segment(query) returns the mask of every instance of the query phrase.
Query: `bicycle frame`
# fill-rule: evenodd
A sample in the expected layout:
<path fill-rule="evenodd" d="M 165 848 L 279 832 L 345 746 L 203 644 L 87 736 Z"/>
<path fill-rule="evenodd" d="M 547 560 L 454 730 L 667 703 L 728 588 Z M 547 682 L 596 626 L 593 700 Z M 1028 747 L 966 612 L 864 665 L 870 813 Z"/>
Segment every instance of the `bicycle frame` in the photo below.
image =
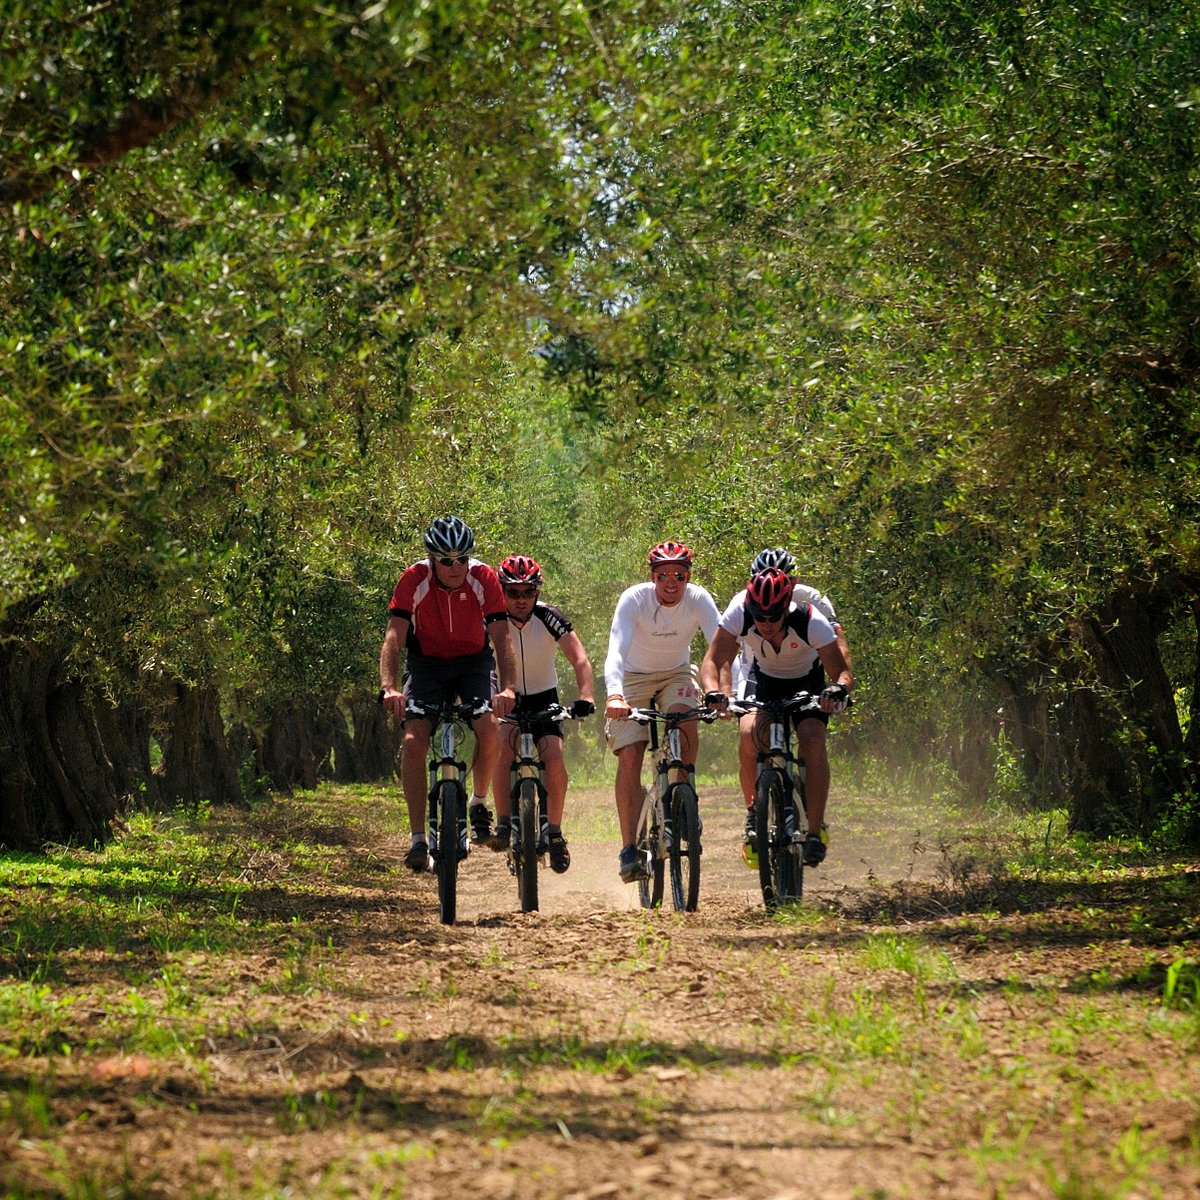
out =
<path fill-rule="evenodd" d="M 411 718 L 428 720 L 432 723 L 430 756 L 428 766 L 430 782 L 427 813 L 430 856 L 437 874 L 440 918 L 443 924 L 453 924 L 456 916 L 457 876 L 460 858 L 465 856 L 467 811 L 466 764 L 459 756 L 459 748 L 471 720 L 486 713 L 490 705 L 453 703 L 427 707 L 410 702 L 407 713 Z"/>
<path fill-rule="evenodd" d="M 548 814 L 544 764 L 538 752 L 533 727 L 543 721 L 562 721 L 574 719 L 569 709 L 557 704 L 538 712 L 513 712 L 500 719 L 516 727 L 517 737 L 510 769 L 511 832 L 508 853 L 509 870 L 517 877 L 519 903 L 523 912 L 536 911 L 538 907 L 538 866 L 546 850 L 544 835 Z"/>
<path fill-rule="evenodd" d="M 803 843 L 808 833 L 805 764 L 791 749 L 791 721 L 793 717 L 820 710 L 819 698 L 807 692 L 801 692 L 789 698 L 775 701 L 741 700 L 729 706 L 729 712 L 739 716 L 757 711 L 765 713 L 768 719 L 767 745 L 758 750 L 754 813 L 760 883 L 765 905 L 771 911 L 783 903 L 800 899 L 803 888 Z"/>
<path fill-rule="evenodd" d="M 638 882 L 642 907 L 657 907 L 662 902 L 665 865 L 669 863 L 673 901 L 677 910 L 692 911 L 697 907 L 700 874 L 701 826 L 694 783 L 694 768 L 683 761 L 680 725 L 691 720 L 712 721 L 717 715 L 702 707 L 673 712 L 651 708 L 631 709 L 631 718 L 649 726 L 651 751 L 655 754 L 653 776 L 646 788 L 637 824 L 639 848 L 645 856 L 645 868 Z M 656 730 L 660 721 L 665 728 L 661 745 Z"/>

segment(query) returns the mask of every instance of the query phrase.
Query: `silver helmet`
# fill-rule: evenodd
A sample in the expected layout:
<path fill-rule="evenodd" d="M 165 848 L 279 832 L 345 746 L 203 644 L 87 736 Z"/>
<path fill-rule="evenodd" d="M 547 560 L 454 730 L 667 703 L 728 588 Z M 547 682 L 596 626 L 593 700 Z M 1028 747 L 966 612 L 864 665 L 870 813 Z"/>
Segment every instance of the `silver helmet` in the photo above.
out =
<path fill-rule="evenodd" d="M 431 555 L 467 555 L 474 547 L 475 541 L 472 529 L 456 516 L 446 516 L 435 519 L 425 533 L 424 540 L 425 547 Z"/>

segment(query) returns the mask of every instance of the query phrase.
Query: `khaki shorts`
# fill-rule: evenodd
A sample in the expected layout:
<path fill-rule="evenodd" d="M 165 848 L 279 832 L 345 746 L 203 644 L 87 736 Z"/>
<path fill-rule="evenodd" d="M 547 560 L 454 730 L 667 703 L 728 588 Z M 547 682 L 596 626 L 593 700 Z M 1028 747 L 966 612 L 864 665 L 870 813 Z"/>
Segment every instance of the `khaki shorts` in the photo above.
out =
<path fill-rule="evenodd" d="M 626 673 L 624 680 L 624 699 L 631 708 L 648 707 L 653 700 L 664 711 L 678 704 L 694 706 L 699 703 L 701 695 L 694 666 L 688 664 L 675 670 L 655 673 Z M 649 728 L 631 719 L 606 719 L 605 734 L 610 750 L 614 753 L 625 747 L 649 741 Z"/>

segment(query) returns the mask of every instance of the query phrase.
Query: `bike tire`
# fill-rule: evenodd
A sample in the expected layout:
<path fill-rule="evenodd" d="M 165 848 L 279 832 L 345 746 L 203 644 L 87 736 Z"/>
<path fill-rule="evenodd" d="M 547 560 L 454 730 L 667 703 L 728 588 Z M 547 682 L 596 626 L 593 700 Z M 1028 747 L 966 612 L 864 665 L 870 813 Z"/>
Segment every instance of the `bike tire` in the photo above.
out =
<path fill-rule="evenodd" d="M 693 787 L 687 783 L 678 783 L 671 790 L 668 802 L 672 835 L 668 853 L 668 859 L 673 903 L 677 911 L 695 911 L 698 903 L 701 863 L 700 821 L 697 796 Z"/>
<path fill-rule="evenodd" d="M 537 911 L 539 906 L 538 895 L 538 868 L 539 798 L 535 781 L 530 778 L 521 781 L 515 809 L 519 826 L 519 849 L 515 861 L 519 905 L 522 912 Z"/>
<path fill-rule="evenodd" d="M 443 782 L 440 786 L 438 801 L 440 805 L 439 844 L 439 853 L 436 865 L 437 869 L 440 920 L 442 924 L 454 924 L 456 917 L 459 829 L 460 816 L 466 816 L 466 796 L 461 784 L 452 780 Z"/>
<path fill-rule="evenodd" d="M 639 824 L 636 839 L 637 849 L 647 857 L 648 870 L 638 881 L 639 900 L 642 908 L 657 908 L 661 906 L 664 889 L 664 862 L 661 850 L 662 832 L 658 819 L 656 806 L 651 805 Z"/>
<path fill-rule="evenodd" d="M 788 822 L 790 804 L 785 781 L 781 772 L 771 769 L 760 774 L 756 787 L 755 816 L 760 885 L 767 911 L 774 911 L 782 905 L 799 899 L 801 886 L 798 880 L 799 863 Z"/>

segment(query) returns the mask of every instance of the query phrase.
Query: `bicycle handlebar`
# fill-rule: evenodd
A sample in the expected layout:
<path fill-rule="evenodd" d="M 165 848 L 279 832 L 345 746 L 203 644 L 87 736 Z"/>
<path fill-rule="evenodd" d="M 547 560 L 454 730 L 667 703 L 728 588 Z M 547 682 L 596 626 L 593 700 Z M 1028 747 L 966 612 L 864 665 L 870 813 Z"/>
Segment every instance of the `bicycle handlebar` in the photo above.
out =
<path fill-rule="evenodd" d="M 424 705 L 414 700 L 409 700 L 406 707 L 406 717 L 445 722 L 456 719 L 470 720 L 482 716 L 491 711 L 490 702 L 483 700 L 473 703 L 449 702 L 439 705 Z"/>
<path fill-rule="evenodd" d="M 753 698 L 729 699 L 728 710 L 733 715 L 741 716 L 755 710 L 764 710 L 770 713 L 782 714 L 787 713 L 801 713 L 811 711 L 820 711 L 820 695 L 803 691 L 785 699 L 766 701 Z M 854 705 L 853 697 L 847 697 L 847 708 Z"/>
<path fill-rule="evenodd" d="M 513 711 L 499 718 L 500 722 L 513 724 L 519 727 L 531 726 L 541 721 L 556 721 L 581 720 L 586 718 L 575 716 L 568 707 L 558 704 L 539 711 Z"/>
<path fill-rule="evenodd" d="M 631 708 L 628 718 L 644 725 L 654 722 L 661 722 L 667 726 L 678 725 L 687 721 L 697 719 L 709 724 L 718 718 L 719 714 L 703 706 L 698 706 L 687 710 L 677 711 L 666 711 L 655 708 Z"/>

